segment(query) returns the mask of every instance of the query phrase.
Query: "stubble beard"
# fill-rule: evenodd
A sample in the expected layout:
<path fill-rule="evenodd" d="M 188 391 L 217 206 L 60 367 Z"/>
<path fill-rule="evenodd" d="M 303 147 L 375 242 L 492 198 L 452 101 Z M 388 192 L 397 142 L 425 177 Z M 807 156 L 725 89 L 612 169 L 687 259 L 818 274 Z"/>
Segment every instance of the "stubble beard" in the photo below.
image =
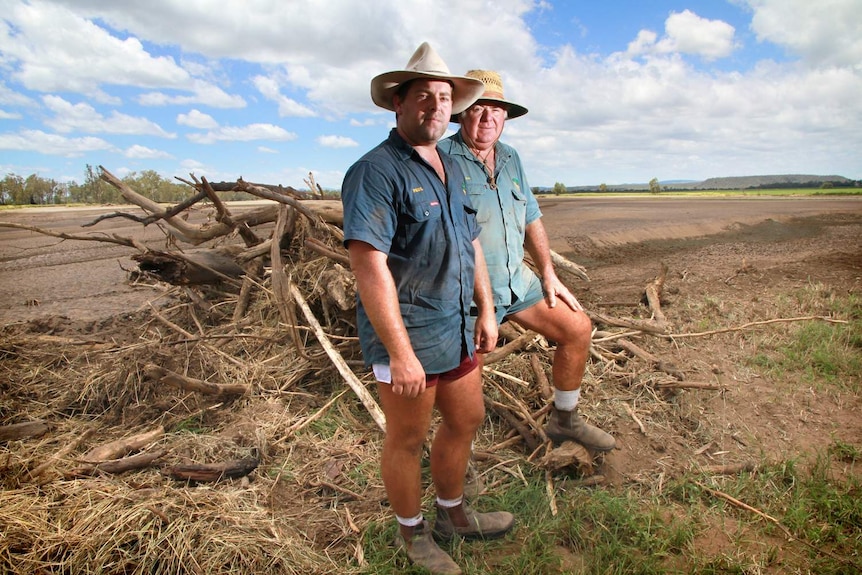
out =
<path fill-rule="evenodd" d="M 442 120 L 438 120 L 439 124 L 433 122 L 434 118 L 427 118 L 420 122 L 414 131 L 415 141 L 412 143 L 419 145 L 425 145 L 436 144 L 445 133 L 447 126 Z"/>

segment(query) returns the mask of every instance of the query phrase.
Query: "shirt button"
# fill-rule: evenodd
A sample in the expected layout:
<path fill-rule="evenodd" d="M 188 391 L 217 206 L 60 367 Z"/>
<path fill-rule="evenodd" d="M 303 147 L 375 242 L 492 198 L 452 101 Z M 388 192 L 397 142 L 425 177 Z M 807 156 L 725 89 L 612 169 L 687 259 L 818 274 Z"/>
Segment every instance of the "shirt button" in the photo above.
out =
<path fill-rule="evenodd" d="M 425 217 L 426 216 L 430 215 L 430 212 L 426 210 L 424 213 Z"/>

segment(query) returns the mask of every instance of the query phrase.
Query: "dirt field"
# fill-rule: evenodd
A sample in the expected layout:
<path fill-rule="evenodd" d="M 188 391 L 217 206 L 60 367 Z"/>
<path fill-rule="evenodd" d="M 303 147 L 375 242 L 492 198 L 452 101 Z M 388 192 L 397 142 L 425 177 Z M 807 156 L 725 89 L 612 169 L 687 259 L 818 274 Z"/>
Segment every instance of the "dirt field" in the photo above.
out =
<path fill-rule="evenodd" d="M 676 333 L 690 333 L 809 314 L 792 313 L 794 298 L 820 298 L 825 303 L 835 296 L 862 295 L 862 198 L 738 199 L 683 199 L 640 197 L 603 199 L 549 198 L 541 200 L 545 224 L 554 250 L 587 267 L 590 283 L 564 276 L 586 308 L 624 317 L 644 317 L 643 288 L 659 274 L 664 263 L 668 270 L 661 304 Z M 717 390 L 687 390 L 654 401 L 641 389 L 625 389 L 625 378 L 604 373 L 592 363 L 584 387 L 583 412 L 617 438 L 618 448 L 603 459 L 601 470 L 612 486 L 651 481 L 699 466 L 800 457 L 821 450 L 837 440 L 862 448 L 862 399 L 856 394 L 809 386 L 797 373 L 779 381 L 758 375 L 749 362 L 755 354 L 770 353 L 764 334 L 787 332 L 790 322 L 706 337 L 643 340 L 640 344 L 681 370 L 687 381 L 717 385 Z M 97 333 L 106 318 L 124 317 L 162 296 L 158 288 L 129 284 L 127 270 L 135 269 L 131 249 L 97 242 L 63 241 L 24 230 L 0 227 L 0 325 L 16 324 L 33 332 L 68 336 Z M 26 210 L 0 211 L 0 220 L 77 234 L 100 232 L 138 238 L 154 247 L 164 248 L 164 238 L 159 229 L 116 218 L 82 229 L 106 209 Z M 719 322 L 704 325 L 705 310 Z M 121 329 L 122 321 L 113 321 L 110 328 Z M 703 541 L 698 544 L 721 546 L 720 542 Z M 15 420 L 14 414 L 5 413 L 5 422 Z M 139 326 L 127 325 L 131 336 Z"/>
<path fill-rule="evenodd" d="M 663 258 L 674 270 L 707 275 L 722 270 L 732 273 L 747 256 L 749 264 L 759 264 L 761 260 L 817 266 L 812 277 L 832 276 L 832 266 L 820 256 L 844 258 L 858 272 L 845 277 L 847 290 L 858 290 L 860 257 L 858 226 L 862 217 L 862 198 L 736 199 L 684 199 L 640 197 L 599 199 L 543 199 L 541 203 L 552 248 L 587 267 L 593 283 L 572 285 L 580 294 L 584 289 L 606 299 L 643 288 L 643 282 L 656 274 Z M 25 230 L 0 227 L 0 322 L 5 323 L 61 315 L 72 320 L 93 320 L 136 309 L 157 295 L 152 289 L 127 285 L 127 270 L 137 269 L 130 248 L 103 243 L 56 239 Z M 141 214 L 135 206 L 123 208 L 34 208 L 0 211 L 0 222 L 11 222 L 79 235 L 99 233 L 138 238 L 151 247 L 164 248 L 164 236 L 156 226 L 145 227 L 126 219 L 109 219 L 87 228 L 99 215 L 120 210 Z M 626 274 L 607 276 L 621 265 Z"/>
<path fill-rule="evenodd" d="M 669 267 L 663 305 L 667 316 L 680 332 L 698 332 L 698 309 L 716 307 L 726 322 L 709 328 L 740 326 L 749 322 L 775 319 L 776 303 L 808 288 L 827 298 L 833 294 L 862 294 L 862 202 L 857 198 L 849 200 L 799 199 L 762 199 L 684 200 L 647 198 L 587 205 L 565 219 L 558 219 L 561 203 L 546 202 L 543 209 L 553 247 L 587 267 L 591 283 L 573 283 L 582 302 L 589 307 L 611 304 L 610 309 L 623 315 L 635 314 L 645 286 L 660 273 L 662 262 Z M 682 393 L 677 399 L 682 417 L 676 430 L 656 429 L 642 433 L 631 417 L 608 422 L 622 447 L 607 458 L 605 474 L 622 482 L 697 465 L 708 465 L 757 459 L 762 453 L 770 460 L 796 457 L 823 449 L 836 439 L 862 447 L 861 397 L 815 390 L 793 378 L 786 381 L 774 381 L 757 376 L 747 362 L 762 349 L 734 334 L 653 345 L 653 352 L 683 368 L 688 380 L 714 382 L 725 386 L 724 393 Z M 583 232 L 578 219 L 583 216 L 597 228 Z M 592 393 L 595 400 L 603 396 L 600 382 Z M 708 450 L 693 458 L 691 450 L 707 446 Z M 643 419 L 658 413 L 644 406 Z"/>

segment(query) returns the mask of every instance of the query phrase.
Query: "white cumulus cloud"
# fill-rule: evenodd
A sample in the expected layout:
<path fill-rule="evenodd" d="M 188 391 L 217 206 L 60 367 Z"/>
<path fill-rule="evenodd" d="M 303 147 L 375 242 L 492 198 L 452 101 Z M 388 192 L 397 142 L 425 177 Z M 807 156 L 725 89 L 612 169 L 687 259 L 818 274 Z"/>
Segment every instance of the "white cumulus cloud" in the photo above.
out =
<path fill-rule="evenodd" d="M 94 94 L 99 92 L 99 85 L 103 83 L 158 87 L 179 87 L 189 81 L 189 75 L 169 57 L 154 57 L 147 53 L 140 41 L 135 36 L 122 39 L 111 35 L 108 31 L 67 8 L 57 4 L 37 1 L 30 3 L 3 3 L 10 7 L 0 25 L 0 42 L 4 47 L 6 65 L 14 69 L 9 75 L 29 89 L 47 92 L 58 91 Z"/>
<path fill-rule="evenodd" d="M 188 134 L 187 137 L 190 141 L 201 144 L 211 144 L 220 141 L 247 141 L 260 140 L 283 141 L 293 140 L 297 138 L 297 134 L 288 131 L 278 126 L 262 123 L 256 123 L 245 126 L 237 127 L 227 126 L 212 130 L 203 134 Z"/>
<path fill-rule="evenodd" d="M 50 134 L 37 130 L 25 130 L 16 134 L 8 133 L 0 135 L 0 149 L 36 152 L 48 155 L 57 155 L 69 157 L 80 156 L 87 152 L 100 151 L 111 151 L 115 148 L 108 142 L 102 139 L 94 137 L 70 138 L 55 134 Z"/>
<path fill-rule="evenodd" d="M 140 145 L 134 145 L 125 150 L 124 155 L 129 158 L 136 159 L 169 159 L 173 157 L 172 155 L 164 151 L 156 150 Z"/>
<path fill-rule="evenodd" d="M 218 122 L 211 116 L 196 109 L 192 109 L 186 114 L 178 114 L 177 119 L 177 124 L 199 129 L 212 129 L 218 127 Z"/>
<path fill-rule="evenodd" d="M 630 43 L 628 51 L 629 55 L 654 54 L 667 54 L 676 53 L 696 55 L 709 61 L 728 56 L 732 53 L 736 45 L 734 40 L 735 28 L 723 21 L 705 19 L 687 9 L 680 13 L 672 12 L 665 22 L 665 36 L 660 39 L 654 31 L 642 30 L 634 41 Z"/>
<path fill-rule="evenodd" d="M 324 147 L 333 148 L 340 148 L 357 147 L 359 143 L 348 137 L 333 135 L 325 135 L 317 138 L 318 144 Z"/>
<path fill-rule="evenodd" d="M 280 117 L 314 117 L 316 114 L 311 108 L 307 107 L 288 97 L 281 94 L 278 82 L 273 78 L 258 75 L 253 79 L 253 83 L 260 93 L 267 99 L 277 103 L 278 107 L 278 112 Z"/>
<path fill-rule="evenodd" d="M 100 114 L 91 105 L 84 103 L 73 104 L 58 96 L 44 96 L 43 101 L 46 107 L 56 114 L 53 118 L 48 119 L 45 123 L 59 132 L 64 133 L 75 131 L 93 133 L 127 134 L 140 135 L 150 135 L 168 138 L 176 138 L 175 134 L 167 132 L 155 123 L 145 118 L 132 116 L 118 112 L 114 110 L 107 116 Z"/>
<path fill-rule="evenodd" d="M 746 0 L 754 13 L 751 25 L 759 40 L 773 42 L 787 48 L 811 65 L 849 66 L 862 71 L 862 3 L 857 0 L 819 0 L 815 2 L 807 0 Z"/>

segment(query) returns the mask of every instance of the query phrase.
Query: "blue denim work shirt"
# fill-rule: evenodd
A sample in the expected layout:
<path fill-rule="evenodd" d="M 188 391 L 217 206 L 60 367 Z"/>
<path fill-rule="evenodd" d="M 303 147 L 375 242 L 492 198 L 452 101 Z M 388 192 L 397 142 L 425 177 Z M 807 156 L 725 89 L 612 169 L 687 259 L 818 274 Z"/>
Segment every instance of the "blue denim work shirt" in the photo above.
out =
<path fill-rule="evenodd" d="M 439 147 L 454 158 L 463 171 L 470 200 L 477 212 L 478 223 L 481 227 L 480 241 L 488 267 L 495 306 L 510 306 L 514 297 L 524 300 L 535 274 L 524 262 L 525 250 L 524 246 L 526 226 L 542 216 L 538 203 L 528 184 L 521 160 L 515 149 L 499 141 L 495 145 L 495 171 L 497 190 L 491 189 L 484 165 L 468 148 L 460 132 L 440 142 Z"/>
<path fill-rule="evenodd" d="M 387 264 L 395 281 L 401 313 L 414 352 L 428 374 L 443 373 L 459 366 L 463 349 L 472 357 L 474 350 L 472 321 L 467 321 L 474 288 L 475 253 L 472 243 L 478 236 L 480 230 L 467 194 L 461 170 L 451 157 L 441 154 L 448 185 L 443 184 L 432 167 L 393 129 L 388 138 L 357 161 L 346 173 L 342 188 L 344 245 L 354 240 L 366 242 L 388 256 Z M 388 353 L 373 327 L 357 294 L 357 316 L 360 344 L 366 365 L 390 363 Z"/>

